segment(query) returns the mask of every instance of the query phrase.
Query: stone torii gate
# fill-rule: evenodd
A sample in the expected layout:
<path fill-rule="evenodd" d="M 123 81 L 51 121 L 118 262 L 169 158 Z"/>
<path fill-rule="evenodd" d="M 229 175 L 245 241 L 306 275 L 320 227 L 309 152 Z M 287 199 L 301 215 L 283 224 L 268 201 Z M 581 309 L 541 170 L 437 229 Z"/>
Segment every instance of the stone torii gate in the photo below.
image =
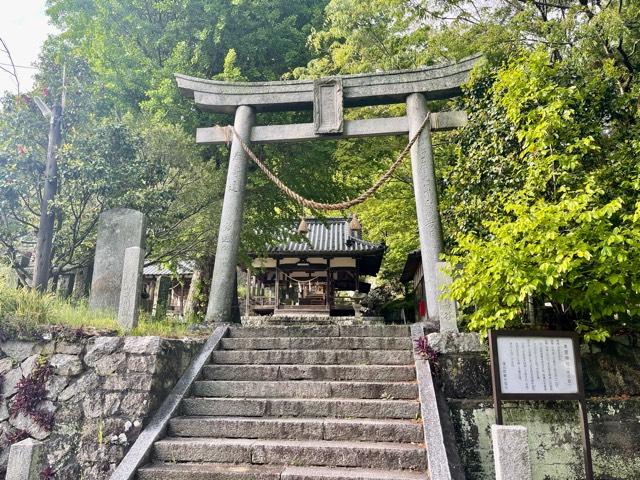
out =
<path fill-rule="evenodd" d="M 437 263 L 443 250 L 442 229 L 439 215 L 431 136 L 431 132 L 454 129 L 466 124 L 466 113 L 461 111 L 429 113 L 427 101 L 451 98 L 461 94 L 461 85 L 468 80 L 470 71 L 479 59 L 478 55 L 453 63 L 412 70 L 332 77 L 315 80 L 263 82 L 229 82 L 208 80 L 176 74 L 178 87 L 185 96 L 194 100 L 200 109 L 220 113 L 233 113 L 235 133 L 247 144 L 273 143 L 339 139 L 374 136 L 408 135 L 413 138 L 429 114 L 429 122 L 411 148 L 412 172 L 429 320 L 438 321 L 438 311 L 436 275 Z M 209 303 L 206 318 L 210 322 L 228 322 L 231 317 L 231 308 L 240 235 L 247 175 L 248 157 L 235 135 L 232 141 Z M 346 121 L 342 117 L 344 108 L 406 102 L 407 116 Z M 284 125 L 254 126 L 256 113 L 313 109 L 314 123 Z M 196 142 L 203 144 L 226 144 L 225 132 L 218 127 L 197 129 Z"/>

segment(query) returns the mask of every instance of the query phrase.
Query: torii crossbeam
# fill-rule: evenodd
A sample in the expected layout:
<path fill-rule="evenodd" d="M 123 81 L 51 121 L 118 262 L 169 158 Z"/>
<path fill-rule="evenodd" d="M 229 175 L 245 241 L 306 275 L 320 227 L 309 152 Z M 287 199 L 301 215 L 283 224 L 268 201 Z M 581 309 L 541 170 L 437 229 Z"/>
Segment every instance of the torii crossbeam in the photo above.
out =
<path fill-rule="evenodd" d="M 227 82 L 202 79 L 176 74 L 177 86 L 186 97 L 193 98 L 197 106 L 206 111 L 235 114 L 234 129 L 246 144 L 294 142 L 323 139 L 330 140 L 373 136 L 408 135 L 413 139 L 429 112 L 427 101 L 451 98 L 461 94 L 461 85 L 468 80 L 471 70 L 481 57 L 477 55 L 458 62 L 419 69 L 324 78 L 317 80 L 264 82 Z M 460 111 L 431 113 L 430 128 L 424 128 L 411 149 L 412 172 L 429 319 L 436 323 L 438 318 L 436 266 L 443 249 L 442 230 L 439 215 L 431 137 L 431 132 L 458 128 L 466 124 L 466 114 Z M 247 155 L 235 137 L 232 144 L 210 296 L 206 320 L 214 322 L 228 322 L 230 318 L 234 284 L 230 279 L 235 275 L 247 174 Z M 344 108 L 399 103 L 407 105 L 407 116 L 401 117 L 345 121 L 343 117 Z M 313 110 L 314 122 L 305 124 L 254 126 L 256 112 Z M 203 144 L 221 144 L 226 142 L 224 132 L 215 128 L 198 128 L 196 141 Z"/>

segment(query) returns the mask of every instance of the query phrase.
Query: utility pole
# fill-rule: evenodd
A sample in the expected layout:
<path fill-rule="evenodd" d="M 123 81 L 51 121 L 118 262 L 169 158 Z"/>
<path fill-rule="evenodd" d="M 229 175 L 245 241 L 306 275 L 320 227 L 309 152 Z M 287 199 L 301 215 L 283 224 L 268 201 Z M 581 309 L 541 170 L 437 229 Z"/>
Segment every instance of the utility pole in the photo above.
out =
<path fill-rule="evenodd" d="M 41 292 L 46 291 L 51 267 L 51 260 L 52 240 L 54 229 L 54 214 L 51 207 L 57 192 L 57 151 L 61 142 L 62 105 L 57 104 L 49 114 L 50 124 L 47 156 L 44 179 L 44 186 L 42 198 L 40 205 L 40 215 L 36 247 L 33 283 L 33 288 Z"/>
<path fill-rule="evenodd" d="M 54 230 L 54 213 L 51 208 L 57 192 L 58 183 L 57 152 L 61 142 L 61 134 L 62 120 L 65 98 L 66 68 L 63 69 L 62 103 L 53 105 L 53 110 L 49 109 L 40 98 L 36 97 L 35 101 L 44 116 L 49 118 L 50 124 L 46 164 L 45 168 L 43 193 L 40 205 L 40 215 L 36 246 L 34 271 L 32 285 L 38 292 L 45 292 L 47 288 L 51 266 L 52 243 Z"/>

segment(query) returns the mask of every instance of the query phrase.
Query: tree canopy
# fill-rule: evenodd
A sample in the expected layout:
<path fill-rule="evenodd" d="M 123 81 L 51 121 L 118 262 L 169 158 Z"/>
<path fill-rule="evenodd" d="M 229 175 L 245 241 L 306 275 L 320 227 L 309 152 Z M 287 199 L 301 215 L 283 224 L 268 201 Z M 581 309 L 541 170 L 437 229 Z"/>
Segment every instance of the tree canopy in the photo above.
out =
<path fill-rule="evenodd" d="M 466 326 L 475 330 L 520 325 L 533 305 L 544 321 L 560 327 L 579 329 L 588 339 L 601 340 L 614 332 L 638 330 L 640 284 L 638 255 L 640 204 L 638 105 L 640 56 L 640 10 L 633 0 L 606 4 L 594 0 L 462 2 L 451 0 L 334 0 L 286 2 L 279 0 L 48 0 L 48 15 L 61 32 L 48 39 L 41 53 L 37 86 L 21 98 L 4 95 L 0 120 L 0 240 L 4 253 L 16 265 L 18 252 L 33 238 L 43 177 L 47 124 L 32 102 L 35 95 L 49 102 L 60 98 L 63 65 L 67 71 L 67 102 L 60 162 L 60 193 L 55 204 L 54 270 L 61 271 L 90 262 L 97 215 L 106 208 L 125 205 L 145 211 L 150 221 L 149 259 L 170 263 L 187 258 L 208 262 L 214 254 L 219 212 L 226 174 L 227 148 L 194 146 L 195 127 L 231 123 L 231 117 L 199 111 L 177 91 L 172 73 L 228 80 L 277 80 L 410 68 L 456 60 L 481 51 L 487 60 L 475 71 L 461 98 L 431 105 L 434 110 L 465 108 L 470 124 L 459 131 L 433 135 L 447 258 L 456 266 L 451 294 L 462 304 Z M 402 137 L 335 142 L 255 147 L 258 154 L 288 185 L 305 196 L 327 202 L 351 198 L 374 183 L 407 142 Z M 356 208 L 370 240 L 384 240 L 389 247 L 379 281 L 396 285 L 407 253 L 419 246 L 410 167 L 407 161 L 372 199 Z M 273 238 L 274 229 L 305 213 L 254 169 L 250 173 L 242 247 L 244 252 L 258 249 Z M 347 119 L 403 114 L 404 105 L 349 109 Z M 311 120 L 308 113 L 262 114 L 259 122 L 286 123 Z"/>

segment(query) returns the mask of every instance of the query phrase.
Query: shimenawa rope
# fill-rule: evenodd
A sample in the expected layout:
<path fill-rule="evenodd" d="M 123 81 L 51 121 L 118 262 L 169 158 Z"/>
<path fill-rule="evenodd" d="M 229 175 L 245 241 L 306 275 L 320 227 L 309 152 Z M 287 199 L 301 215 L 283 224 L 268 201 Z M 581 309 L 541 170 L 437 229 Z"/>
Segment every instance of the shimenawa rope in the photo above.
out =
<path fill-rule="evenodd" d="M 297 193 L 287 186 L 265 165 L 259 159 L 239 135 L 232 126 L 223 127 L 219 125 L 215 127 L 222 129 L 226 143 L 230 142 L 232 135 L 236 138 L 245 152 L 267 177 L 273 183 L 289 197 L 305 207 L 316 210 L 323 210 L 327 211 L 348 209 L 363 202 L 373 195 L 391 176 L 405 157 L 419 137 L 430 119 L 430 113 L 428 113 L 417 131 L 384 175 L 382 175 L 375 184 L 356 198 L 333 204 L 323 203 L 308 199 Z"/>

